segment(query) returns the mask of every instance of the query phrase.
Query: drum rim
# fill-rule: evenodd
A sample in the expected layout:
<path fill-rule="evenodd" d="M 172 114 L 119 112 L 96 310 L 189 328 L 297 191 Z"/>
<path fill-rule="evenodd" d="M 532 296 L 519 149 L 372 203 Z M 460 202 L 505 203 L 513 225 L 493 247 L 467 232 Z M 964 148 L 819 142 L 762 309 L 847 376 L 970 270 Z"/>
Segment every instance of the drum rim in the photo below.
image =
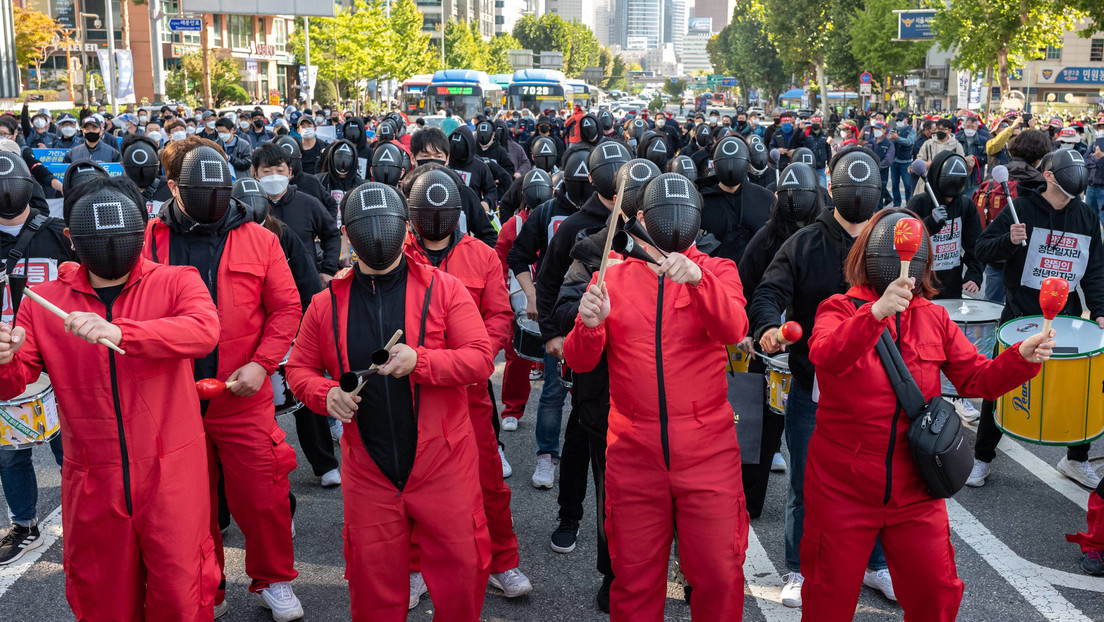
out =
<path fill-rule="evenodd" d="M 1045 318 L 1041 315 L 1028 315 L 1014 318 L 1000 324 L 997 330 L 997 340 L 999 345 L 1006 349 L 1011 347 L 1015 343 L 1008 343 L 1003 339 L 1002 334 L 1004 327 L 1012 323 L 1027 319 L 1038 319 L 1041 323 Z M 1050 358 L 1053 360 L 1073 360 L 1087 358 L 1104 353 L 1104 346 L 1099 347 L 1101 348 L 1086 352 L 1080 352 L 1076 354 L 1069 354 L 1053 353 Z M 1096 323 L 1080 317 L 1065 315 L 1059 315 L 1054 319 L 1061 318 L 1076 320 L 1089 324 L 1096 325 Z"/>
<path fill-rule="evenodd" d="M 951 303 L 966 301 L 972 303 L 980 303 L 988 305 L 994 305 L 999 308 L 996 318 L 985 320 L 961 320 L 961 323 L 974 324 L 983 324 L 994 323 L 1001 325 L 1001 317 L 1005 305 L 988 300 L 965 298 L 954 298 L 952 299 L 945 299 L 931 300 L 932 303 L 944 308 L 954 322 L 960 323 L 960 321 L 954 319 L 948 306 Z"/>
<path fill-rule="evenodd" d="M 1021 435 L 1008 430 L 1003 424 L 998 422 L 996 425 L 1000 429 L 1002 433 L 1015 439 L 1037 445 L 1048 446 L 1059 446 L 1066 447 L 1073 445 L 1087 444 L 1098 440 L 1104 436 L 1104 430 L 1094 436 L 1081 440 L 1071 441 L 1067 440 L 1059 441 L 1046 441 Z"/>

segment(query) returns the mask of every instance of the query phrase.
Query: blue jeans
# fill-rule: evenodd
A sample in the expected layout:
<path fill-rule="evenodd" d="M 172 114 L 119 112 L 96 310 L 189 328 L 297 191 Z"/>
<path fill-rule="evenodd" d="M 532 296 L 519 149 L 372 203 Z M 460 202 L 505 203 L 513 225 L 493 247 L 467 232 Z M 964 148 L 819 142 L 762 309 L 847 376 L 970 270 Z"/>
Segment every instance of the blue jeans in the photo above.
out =
<path fill-rule="evenodd" d="M 909 173 L 909 167 L 912 162 L 894 162 L 891 167 L 891 186 L 894 207 L 906 205 L 913 192 L 913 181 L 912 177 Z M 900 188 L 903 184 L 904 190 L 904 194 L 902 195 Z"/>
<path fill-rule="evenodd" d="M 1098 215 L 1104 222 L 1104 185 L 1091 185 L 1087 187 L 1086 196 L 1086 202 Z M 1098 166 L 1102 166 L 1098 162 Z"/>
<path fill-rule="evenodd" d="M 38 485 L 32 460 L 32 448 L 15 450 L 0 450 L 0 483 L 14 523 L 29 527 L 37 522 Z M 61 466 L 63 458 L 61 436 L 59 432 L 49 443 L 57 465 Z"/>
<path fill-rule="evenodd" d="M 564 404 L 569 390 L 560 382 L 559 360 L 554 356 L 546 353 L 544 357 L 544 381 L 539 401 L 535 434 L 538 448 L 537 455 L 546 454 L 552 454 L 554 458 L 559 458 L 561 422 Z"/>
<path fill-rule="evenodd" d="M 984 297 L 986 300 L 1003 304 L 1005 300 L 1005 291 L 1003 281 L 1003 269 L 990 265 L 986 265 L 984 271 L 985 282 L 984 289 Z"/>
<path fill-rule="evenodd" d="M 800 546 L 803 533 L 803 523 L 805 514 L 803 490 L 804 482 L 804 474 L 810 440 L 815 429 L 817 404 L 813 402 L 811 392 L 794 379 L 791 383 L 785 419 L 785 435 L 789 458 L 789 470 L 790 484 L 788 490 L 785 523 L 785 562 L 789 572 L 800 572 Z M 868 561 L 868 567 L 872 570 L 880 570 L 888 568 L 879 537 Z"/>
<path fill-rule="evenodd" d="M 825 169 L 826 168 L 822 167 L 815 170 L 817 174 L 820 186 L 827 189 L 827 179 Z"/>

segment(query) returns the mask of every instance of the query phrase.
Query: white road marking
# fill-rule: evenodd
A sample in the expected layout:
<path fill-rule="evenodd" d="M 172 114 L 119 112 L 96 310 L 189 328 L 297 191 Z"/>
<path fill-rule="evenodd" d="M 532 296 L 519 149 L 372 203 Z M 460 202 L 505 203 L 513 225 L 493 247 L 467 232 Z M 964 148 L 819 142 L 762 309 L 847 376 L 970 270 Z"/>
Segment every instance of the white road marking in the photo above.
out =
<path fill-rule="evenodd" d="M 1085 576 L 1074 585 L 1067 585 L 1067 578 L 1056 575 L 1057 571 L 1047 569 L 1024 559 L 1015 553 L 954 499 L 948 499 L 946 503 L 952 529 L 1034 608 L 1047 620 L 1053 622 L 1093 622 L 1089 618 L 1061 595 L 1052 579 L 1061 579 L 1062 586 L 1097 591 L 1092 585 L 1097 580 Z"/>
<path fill-rule="evenodd" d="M 1 599 L 8 589 L 20 578 L 50 549 L 52 545 L 60 539 L 62 534 L 61 513 L 60 505 L 39 525 L 42 540 L 42 544 L 36 549 L 26 554 L 19 561 L 12 565 L 0 568 L 0 597 Z"/>
<path fill-rule="evenodd" d="M 747 549 L 744 566 L 745 581 L 749 592 L 755 599 L 767 622 L 799 622 L 801 615 L 801 609 L 784 607 L 781 602 L 781 591 L 782 587 L 779 574 L 759 540 L 754 530 L 749 528 Z"/>
<path fill-rule="evenodd" d="M 1000 450 L 1056 491 L 1076 504 L 1086 511 L 1090 491 L 1062 475 L 1054 467 L 1031 452 L 1020 443 L 1004 435 L 998 445 Z"/>

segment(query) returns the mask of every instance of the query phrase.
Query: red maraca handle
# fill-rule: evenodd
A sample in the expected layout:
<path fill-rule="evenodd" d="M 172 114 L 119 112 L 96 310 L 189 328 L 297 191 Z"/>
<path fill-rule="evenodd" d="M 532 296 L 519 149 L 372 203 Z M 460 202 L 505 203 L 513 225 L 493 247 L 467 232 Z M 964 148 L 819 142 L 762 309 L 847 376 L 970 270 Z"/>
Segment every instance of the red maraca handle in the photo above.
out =
<path fill-rule="evenodd" d="M 782 345 L 789 345 L 795 343 L 801 339 L 803 332 L 801 325 L 794 321 L 788 321 L 781 326 L 779 330 L 779 343 Z"/>

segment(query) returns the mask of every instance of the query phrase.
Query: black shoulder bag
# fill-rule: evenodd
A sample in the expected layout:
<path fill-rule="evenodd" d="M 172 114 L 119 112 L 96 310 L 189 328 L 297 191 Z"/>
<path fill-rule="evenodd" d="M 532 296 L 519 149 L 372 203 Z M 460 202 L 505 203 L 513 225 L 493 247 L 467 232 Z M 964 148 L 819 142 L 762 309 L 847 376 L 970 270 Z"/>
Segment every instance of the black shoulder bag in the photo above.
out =
<path fill-rule="evenodd" d="M 974 453 L 963 435 L 961 421 L 952 404 L 938 395 L 927 402 L 903 360 L 898 345 L 893 342 L 888 327 L 880 337 L 876 347 L 898 399 L 898 403 L 910 419 L 907 439 L 912 454 L 930 495 L 936 498 L 949 498 L 962 488 L 972 468 Z M 900 314 L 895 318 L 900 336 Z"/>

